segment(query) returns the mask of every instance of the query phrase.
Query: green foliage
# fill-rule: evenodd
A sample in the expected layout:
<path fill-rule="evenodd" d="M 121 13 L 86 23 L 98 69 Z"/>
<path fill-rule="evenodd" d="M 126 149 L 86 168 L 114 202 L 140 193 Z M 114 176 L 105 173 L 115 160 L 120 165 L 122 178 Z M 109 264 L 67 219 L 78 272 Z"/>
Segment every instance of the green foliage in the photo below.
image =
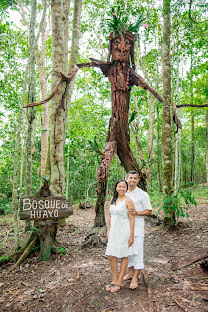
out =
<path fill-rule="evenodd" d="M 0 214 L 8 214 L 12 212 L 12 203 L 11 198 L 7 199 L 9 198 L 5 198 L 1 196 L 3 195 L 0 195 Z"/>
<path fill-rule="evenodd" d="M 108 13 L 109 16 L 110 14 L 110 18 L 107 18 L 103 23 L 103 27 L 104 29 L 106 23 L 107 27 L 107 31 L 110 33 L 113 32 L 113 33 L 117 32 L 121 35 L 126 32 L 129 31 L 136 34 L 138 32 L 139 28 L 144 20 L 142 12 L 139 17 L 136 22 L 137 23 L 129 23 L 132 19 L 129 13 L 124 8 L 119 5 L 117 6 L 113 6 Z"/>
<path fill-rule="evenodd" d="M 178 221 L 179 217 L 189 217 L 188 210 L 190 207 L 190 205 L 195 205 L 196 207 L 196 202 L 190 190 L 182 191 L 183 190 L 178 190 L 175 195 L 164 198 L 163 202 L 163 206 L 159 209 L 158 213 L 163 209 L 165 213 L 169 214 L 170 213 L 174 210 L 176 218 Z"/>
<path fill-rule="evenodd" d="M 9 256 L 1 256 L 0 258 L 0 262 L 2 262 L 3 263 L 8 261 L 9 260 Z"/>
<path fill-rule="evenodd" d="M 67 250 L 63 247 L 58 247 L 56 251 L 58 254 L 63 255 L 67 253 Z"/>
<path fill-rule="evenodd" d="M 91 200 L 96 200 L 96 171 L 100 163 L 101 153 L 105 146 L 108 129 L 108 122 L 111 115 L 111 105 L 110 82 L 98 69 L 85 69 L 79 71 L 76 77 L 74 95 L 69 113 L 69 121 L 67 127 L 65 153 L 65 164 L 67 168 L 67 157 L 69 161 L 69 170 L 66 174 L 69 179 L 69 195 L 73 203 L 85 199 L 87 194 Z M 145 17 L 146 28 L 140 27 L 140 53 L 135 53 L 135 59 L 138 63 L 138 69 L 143 71 L 142 75 L 148 83 L 160 93 L 162 92 L 161 65 L 161 52 L 163 25 L 161 3 L 155 2 L 130 0 L 124 1 L 114 0 L 114 10 L 109 9 L 109 2 L 102 0 L 84 0 L 83 5 L 83 11 L 81 21 L 81 41 L 79 62 L 88 62 L 90 56 L 104 60 L 107 56 L 107 45 L 106 41 L 109 31 L 128 29 L 137 32 Z M 0 120 L 0 208 L 7 213 L 11 211 L 14 147 L 14 141 L 22 91 L 22 84 L 26 61 L 28 57 L 28 33 L 25 29 L 25 25 L 17 26 L 14 19 L 8 18 L 10 10 L 15 8 L 15 1 L 3 0 L 0 4 L 0 13 L 2 18 L 0 24 L 0 101 L 1 105 Z M 171 54 L 172 62 L 172 89 L 173 99 L 176 104 L 190 103 L 190 58 L 192 54 L 193 66 L 192 70 L 193 78 L 193 100 L 196 105 L 205 104 L 208 98 L 207 25 L 204 18 L 205 12 L 205 5 L 201 3 L 201 8 L 195 4 L 192 8 L 191 16 L 197 19 L 197 24 L 189 19 L 189 2 L 178 0 L 171 1 L 172 21 Z M 177 111 L 183 127 L 180 133 L 179 147 L 181 158 L 181 177 L 180 184 L 190 187 L 191 157 L 191 125 L 190 118 L 194 111 L 195 123 L 195 184 L 191 188 L 195 197 L 199 195 L 208 196 L 203 187 L 196 187 L 196 183 L 206 183 L 206 126 L 205 119 L 206 109 L 181 108 Z M 147 91 L 137 87 L 131 90 L 129 122 L 131 126 L 131 147 L 134 155 L 142 168 L 147 168 L 149 164 L 148 143 L 148 133 L 149 127 Z M 159 148 L 161 152 L 162 120 L 162 105 L 155 101 L 159 112 L 159 116 L 154 112 L 155 121 L 154 126 L 154 155 L 152 165 L 152 180 L 149 189 L 152 202 L 158 205 L 162 202 L 162 194 L 156 192 L 158 188 L 156 132 L 159 125 Z M 38 191 L 40 184 L 40 151 L 41 121 L 42 107 L 36 109 L 37 113 L 33 150 L 33 194 Z M 110 199 L 113 186 L 118 178 L 125 177 L 125 173 L 117 156 L 113 160 L 110 170 L 108 184 L 108 196 Z M 52 39 L 50 34 L 47 40 L 46 53 L 46 77 L 50 85 L 51 60 L 52 52 L 51 46 Z M 138 131 L 145 160 L 141 163 L 137 145 L 135 141 Z M 23 158 L 23 183 L 18 195 L 24 193 L 25 183 L 24 178 L 26 158 Z M 70 8 L 70 15 L 69 30 L 72 30 L 73 7 Z M 21 135 L 22 143 L 25 136 L 26 123 L 24 119 L 22 126 L 24 130 Z M 139 120 L 136 120 L 135 95 L 139 111 Z M 27 0 L 23 2 L 27 11 L 32 1 Z M 181 198 L 182 206 L 187 204 L 181 194 L 176 195 Z M 42 98 L 37 85 L 37 99 Z M 159 169 L 162 165 L 161 157 L 159 154 Z M 101 19 L 106 39 L 101 28 Z M 42 4 L 39 0 L 39 8 L 41 12 Z M 140 127 L 135 127 L 137 121 Z M 180 206 L 176 197 L 175 202 Z M 108 15 L 106 24 L 106 11 Z M 184 213 L 188 212 L 184 207 Z M 36 76 L 38 71 L 36 67 Z"/>
<path fill-rule="evenodd" d="M 42 234 L 42 232 L 40 226 L 37 227 L 33 226 L 32 225 L 30 232 L 33 233 L 40 235 Z"/>
<path fill-rule="evenodd" d="M 133 111 L 129 119 L 129 124 L 130 124 L 135 120 L 137 116 L 137 112 L 135 111 Z"/>

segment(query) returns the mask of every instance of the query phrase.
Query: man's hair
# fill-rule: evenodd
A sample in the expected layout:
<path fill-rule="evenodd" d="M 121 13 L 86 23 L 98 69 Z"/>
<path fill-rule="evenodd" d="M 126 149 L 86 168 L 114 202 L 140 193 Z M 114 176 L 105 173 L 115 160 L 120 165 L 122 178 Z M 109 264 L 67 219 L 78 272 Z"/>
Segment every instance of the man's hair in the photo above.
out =
<path fill-rule="evenodd" d="M 139 173 L 135 170 L 130 170 L 127 174 L 127 179 L 129 175 L 132 174 L 137 174 L 138 179 L 139 177 Z"/>

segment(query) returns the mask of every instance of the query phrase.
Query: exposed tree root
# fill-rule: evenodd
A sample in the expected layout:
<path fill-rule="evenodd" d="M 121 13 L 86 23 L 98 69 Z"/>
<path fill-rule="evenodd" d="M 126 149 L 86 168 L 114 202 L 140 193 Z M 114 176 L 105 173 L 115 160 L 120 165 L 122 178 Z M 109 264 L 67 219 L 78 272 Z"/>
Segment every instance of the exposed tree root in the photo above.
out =
<path fill-rule="evenodd" d="M 8 272 L 8 273 L 12 271 L 20 265 L 23 261 L 23 260 L 27 258 L 30 253 L 31 253 L 33 248 L 35 245 L 38 238 L 38 236 L 36 235 L 25 250 L 24 251 L 21 256 L 15 264 L 11 266 L 11 267 Z"/>
<path fill-rule="evenodd" d="M 34 234 L 32 234 L 28 239 L 24 245 L 25 246 L 23 246 L 18 250 L 11 254 L 7 256 L 4 256 L 0 258 L 0 267 L 3 264 L 7 263 L 11 260 L 15 258 L 24 252 L 29 245 L 32 240 L 33 240 L 34 236 Z"/>
<path fill-rule="evenodd" d="M 106 226 L 102 226 L 104 227 L 93 227 L 90 231 L 88 235 L 86 236 L 84 241 L 82 245 L 83 249 L 85 247 L 91 246 L 95 246 L 97 247 L 102 246 L 107 244 L 106 230 Z"/>

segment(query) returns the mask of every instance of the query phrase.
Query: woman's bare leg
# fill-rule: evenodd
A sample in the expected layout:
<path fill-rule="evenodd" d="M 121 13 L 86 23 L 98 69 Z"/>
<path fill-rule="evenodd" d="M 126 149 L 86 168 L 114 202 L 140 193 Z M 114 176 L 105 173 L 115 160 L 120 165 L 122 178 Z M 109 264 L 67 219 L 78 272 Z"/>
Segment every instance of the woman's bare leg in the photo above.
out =
<path fill-rule="evenodd" d="M 117 258 L 112 256 L 109 256 L 109 260 L 112 273 L 113 278 L 112 283 L 112 284 L 116 284 L 118 277 L 118 267 Z"/>
<path fill-rule="evenodd" d="M 119 291 L 123 284 L 123 278 L 127 268 L 128 262 L 128 257 L 125 257 L 121 259 L 120 272 L 120 273 L 117 280 L 115 284 L 117 284 L 111 288 L 111 292 L 115 292 Z"/>
<path fill-rule="evenodd" d="M 121 285 L 122 287 L 123 283 L 123 278 L 127 269 L 128 263 L 128 257 L 125 257 L 121 259 L 120 272 L 119 276 L 116 282 L 117 285 Z"/>

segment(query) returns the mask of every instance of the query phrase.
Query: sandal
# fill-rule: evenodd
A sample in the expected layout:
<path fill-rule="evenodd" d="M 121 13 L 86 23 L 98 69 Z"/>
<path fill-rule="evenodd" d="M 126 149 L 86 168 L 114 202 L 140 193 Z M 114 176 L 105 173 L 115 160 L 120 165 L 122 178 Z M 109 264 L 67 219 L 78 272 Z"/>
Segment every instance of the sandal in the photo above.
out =
<path fill-rule="evenodd" d="M 106 291 L 111 291 L 111 288 L 114 287 L 115 284 L 111 283 L 106 286 Z"/>
<path fill-rule="evenodd" d="M 110 291 L 113 293 L 119 291 L 122 287 L 122 285 L 114 284 L 111 289 Z"/>

